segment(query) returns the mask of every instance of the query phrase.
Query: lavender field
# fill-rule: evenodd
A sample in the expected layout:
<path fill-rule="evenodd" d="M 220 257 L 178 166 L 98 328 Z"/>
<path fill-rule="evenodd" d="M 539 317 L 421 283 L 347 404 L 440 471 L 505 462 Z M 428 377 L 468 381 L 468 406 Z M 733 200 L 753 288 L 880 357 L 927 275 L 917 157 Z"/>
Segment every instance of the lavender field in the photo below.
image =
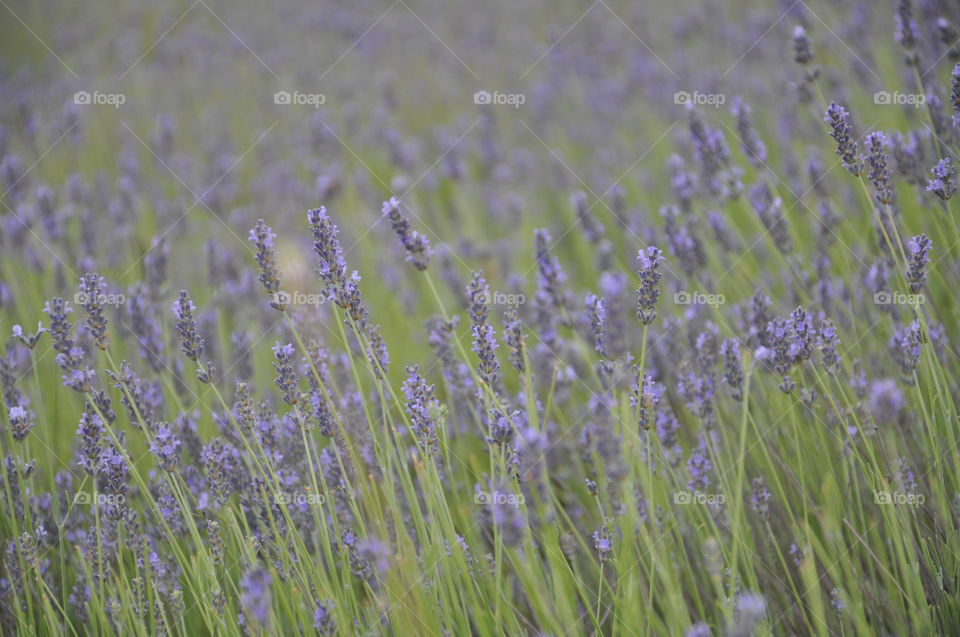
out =
<path fill-rule="evenodd" d="M 717 636 L 960 635 L 960 213 L 953 210 L 960 156 L 960 2 L 956 0 L 753 0 L 532 2 L 175 0 L 98 3 L 0 1 L 0 635 L 57 635 Z"/>

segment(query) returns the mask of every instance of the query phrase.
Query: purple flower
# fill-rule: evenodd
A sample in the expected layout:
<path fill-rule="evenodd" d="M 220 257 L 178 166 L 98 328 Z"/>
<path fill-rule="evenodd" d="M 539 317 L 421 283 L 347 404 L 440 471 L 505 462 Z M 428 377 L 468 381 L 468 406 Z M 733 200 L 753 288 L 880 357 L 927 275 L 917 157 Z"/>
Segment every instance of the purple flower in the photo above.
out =
<path fill-rule="evenodd" d="M 241 590 L 241 600 L 245 616 L 249 619 L 253 619 L 262 626 L 266 626 L 271 606 L 271 575 L 266 569 L 260 566 L 256 566 L 247 570 L 240 582 Z"/>
<path fill-rule="evenodd" d="M 203 339 L 199 336 L 198 325 L 193 313 L 196 307 L 185 290 L 181 290 L 178 298 L 173 305 L 173 309 L 176 319 L 176 328 L 181 340 L 181 349 L 188 359 L 195 361 L 202 355 L 204 348 Z"/>
<path fill-rule="evenodd" d="M 727 339 L 721 345 L 720 352 L 724 361 L 724 380 L 730 389 L 730 393 L 731 397 L 738 401 L 742 400 L 743 394 L 743 371 L 739 343 L 736 339 Z"/>
<path fill-rule="evenodd" d="M 45 303 L 43 310 L 48 316 L 50 323 L 49 331 L 53 341 L 53 349 L 59 353 L 55 358 L 57 364 L 65 372 L 62 378 L 64 385 L 79 392 L 86 392 L 93 380 L 94 372 L 84 367 L 84 350 L 76 346 L 70 336 L 71 324 L 67 319 L 68 314 L 72 312 L 72 308 L 63 299 L 56 297 Z"/>
<path fill-rule="evenodd" d="M 276 266 L 276 252 L 274 248 L 274 240 L 276 236 L 266 224 L 263 219 L 258 219 L 256 226 L 249 231 L 249 239 L 254 245 L 256 249 L 256 259 L 259 270 L 259 279 L 265 290 L 272 296 L 271 307 L 279 311 L 285 311 L 287 302 L 281 297 L 285 296 L 280 293 L 280 282 L 279 273 Z"/>
<path fill-rule="evenodd" d="M 440 403 L 434 398 L 434 387 L 427 384 L 416 365 L 406 367 L 408 376 L 401 387 L 406 400 L 406 410 L 411 420 L 411 424 L 414 435 L 423 449 L 435 454 L 439 454 L 438 429 L 438 415 L 440 411 Z"/>
<path fill-rule="evenodd" d="M 762 618 L 766 611 L 766 600 L 762 595 L 748 591 L 737 595 L 735 606 L 738 617 L 738 622 L 743 622 L 751 628 L 743 632 L 733 631 L 733 634 L 753 634 L 752 627 Z"/>
<path fill-rule="evenodd" d="M 107 321 L 104 315 L 104 308 L 106 283 L 104 278 L 94 273 L 87 273 L 81 280 L 76 301 L 82 306 L 85 316 L 85 326 L 94 339 L 95 344 L 102 350 L 107 349 Z"/>
<path fill-rule="evenodd" d="M 332 436 L 335 429 L 335 419 L 332 407 L 328 398 L 323 393 L 319 388 L 310 393 L 310 401 L 314 414 L 318 430 L 321 434 L 328 437 Z"/>
<path fill-rule="evenodd" d="M 103 491 L 107 498 L 107 504 L 106 511 L 108 516 L 115 520 L 119 520 L 123 518 L 126 508 L 125 502 L 128 485 L 127 480 L 129 470 L 125 459 L 116 446 L 112 445 L 102 450 L 99 461 L 98 472 L 102 478 Z"/>
<path fill-rule="evenodd" d="M 489 434 L 487 441 L 494 444 L 503 445 L 507 445 L 513 440 L 515 433 L 515 428 L 510 416 L 498 410 L 489 410 Z M 519 418 L 519 412 L 514 412 L 514 417 Z"/>
<path fill-rule="evenodd" d="M 24 440 L 34 426 L 33 417 L 32 413 L 20 405 L 16 405 L 10 408 L 8 416 L 10 422 L 11 434 L 16 441 L 20 441 Z"/>
<path fill-rule="evenodd" d="M 732 114 L 736 121 L 736 130 L 744 152 L 751 164 L 758 168 L 765 167 L 767 160 L 767 149 L 764 143 L 757 135 L 753 125 L 751 110 L 748 104 L 738 98 L 734 98 L 732 102 Z"/>
<path fill-rule="evenodd" d="M 913 17 L 912 4 L 912 0 L 899 0 L 896 14 L 895 15 L 895 30 L 894 35 L 897 42 L 902 45 L 905 50 L 905 61 L 910 65 L 918 63 L 918 55 L 915 51 L 916 46 L 919 39 L 919 32 L 917 24 Z"/>
<path fill-rule="evenodd" d="M 321 637 L 332 637 L 336 632 L 336 626 L 333 614 L 329 611 L 333 606 L 333 602 L 329 600 L 324 603 L 317 603 L 314 615 L 313 627 Z"/>
<path fill-rule="evenodd" d="M 41 322 L 38 322 L 37 331 L 31 334 L 25 333 L 20 325 L 13 325 L 12 332 L 14 336 L 30 349 L 34 349 L 36 346 L 42 334 L 46 331 Z"/>
<path fill-rule="evenodd" d="M 500 367 L 495 355 L 495 351 L 499 346 L 496 340 L 494 328 L 488 324 L 477 324 L 472 327 L 473 343 L 471 350 L 477 354 L 478 360 L 478 372 L 480 377 L 491 390 L 496 391 L 499 386 L 499 377 Z"/>
<path fill-rule="evenodd" d="M 638 366 L 634 366 L 634 377 L 630 399 L 631 407 L 637 411 L 638 419 L 638 426 L 640 430 L 649 430 L 652 418 L 655 413 L 655 408 L 662 394 L 662 388 L 655 384 L 650 374 L 644 374 L 640 377 L 642 371 Z"/>
<path fill-rule="evenodd" d="M 157 458 L 162 469 L 166 471 L 174 471 L 179 463 L 178 448 L 182 445 L 180 441 L 169 424 L 165 423 L 160 425 L 157 429 L 154 439 L 151 443 L 150 450 Z"/>
<path fill-rule="evenodd" d="M 102 421 L 91 405 L 88 402 L 86 408 L 81 417 L 77 431 L 79 439 L 79 447 L 80 465 L 89 476 L 95 475 L 98 467 L 101 450 L 100 440 L 103 429 Z"/>
<path fill-rule="evenodd" d="M 788 394 L 794 389 L 794 382 L 790 376 L 790 371 L 797 358 L 792 342 L 791 326 L 789 321 L 781 319 L 775 319 L 768 324 L 768 333 L 773 354 L 773 362 L 775 370 L 781 377 L 780 390 Z"/>
<path fill-rule="evenodd" d="M 412 263 L 418 270 L 423 271 L 427 269 L 432 253 L 432 249 L 428 240 L 418 232 L 411 229 L 409 220 L 400 213 L 400 203 L 394 196 L 389 200 L 384 202 L 382 206 L 382 213 L 390 219 L 391 224 L 407 254 L 406 260 Z"/>
<path fill-rule="evenodd" d="M 793 243 L 781 197 L 773 196 L 765 182 L 760 182 L 749 190 L 747 197 L 777 248 L 783 255 L 789 255 L 793 250 Z"/>
<path fill-rule="evenodd" d="M 343 543 L 348 550 L 351 572 L 356 576 L 368 582 L 374 581 L 374 578 L 386 572 L 389 567 L 389 547 L 379 540 L 370 538 L 360 540 L 352 531 L 348 530 L 344 532 Z"/>
<path fill-rule="evenodd" d="M 931 172 L 935 178 L 928 180 L 927 191 L 932 192 L 943 201 L 949 200 L 956 191 L 956 167 L 953 166 L 951 158 L 940 159 Z"/>
<path fill-rule="evenodd" d="M 926 264 L 930 261 L 929 254 L 933 242 L 924 234 L 914 236 L 909 242 L 908 245 L 910 251 L 908 267 L 906 274 L 909 286 L 912 293 L 918 293 L 923 287 L 927 277 L 925 269 Z"/>
<path fill-rule="evenodd" d="M 876 131 L 866 135 L 865 144 L 868 152 L 867 159 L 870 169 L 868 176 L 874 187 L 876 200 L 883 205 L 893 204 L 894 199 L 894 192 L 892 186 L 892 174 L 888 166 L 888 158 L 885 150 L 889 142 L 887 136 L 882 132 Z"/>
<path fill-rule="evenodd" d="M 763 479 L 760 476 L 752 481 L 752 491 L 750 499 L 751 509 L 763 518 L 767 518 L 769 514 L 769 502 L 772 496 L 771 492 L 767 488 Z"/>
<path fill-rule="evenodd" d="M 885 423 L 894 422 L 904 407 L 904 397 L 896 381 L 890 377 L 873 382 L 869 388 L 868 404 L 871 412 L 878 422 Z"/>
<path fill-rule="evenodd" d="M 550 254 L 553 243 L 550 233 L 545 229 L 536 229 L 535 234 L 535 256 L 538 269 L 537 288 L 537 296 L 539 301 L 556 312 L 563 312 L 566 307 L 566 298 L 563 290 L 563 286 L 567 278 L 557 259 Z"/>
<path fill-rule="evenodd" d="M 605 526 L 603 526 L 597 531 L 593 532 L 592 536 L 594 540 L 594 546 L 598 553 L 599 559 L 602 562 L 607 561 L 613 550 L 613 544 L 612 537 Z"/>
<path fill-rule="evenodd" d="M 49 331 L 53 342 L 53 347 L 55 351 L 62 353 L 68 352 L 73 345 L 69 335 L 70 330 L 72 326 L 67 317 L 72 311 L 70 305 L 61 298 L 57 297 L 50 300 L 45 303 L 43 310 L 48 316 L 50 323 Z"/>
<path fill-rule="evenodd" d="M 483 271 L 474 271 L 470 282 L 467 287 L 468 307 L 473 325 L 481 325 L 486 323 L 489 315 L 490 293 L 490 289 L 483 275 Z"/>
<path fill-rule="evenodd" d="M 137 340 L 140 357 L 147 361 L 154 372 L 159 373 L 165 371 L 166 365 L 164 354 L 165 349 L 161 324 L 158 320 L 152 304 L 148 298 L 146 289 L 143 285 L 139 284 L 131 290 L 130 296 L 125 305 L 128 321 L 128 327 Z"/>
<path fill-rule="evenodd" d="M 638 298 L 637 315 L 639 321 L 644 325 L 648 325 L 656 319 L 656 306 L 660 293 L 659 283 L 662 275 L 659 269 L 664 260 L 662 252 L 654 246 L 649 246 L 644 250 L 639 251 L 637 259 L 639 263 L 639 274 L 641 281 L 640 287 L 637 291 Z"/>
<path fill-rule="evenodd" d="M 890 341 L 890 346 L 894 359 L 901 367 L 902 372 L 905 378 L 910 379 L 916 369 L 922 349 L 922 341 L 919 322 L 915 320 L 909 326 L 897 329 L 895 334 Z"/>
<path fill-rule="evenodd" d="M 853 129 L 848 112 L 841 106 L 831 101 L 824 118 L 831 128 L 830 134 L 837 143 L 837 155 L 841 157 L 842 164 L 853 176 L 859 176 L 862 170 L 862 166 L 857 156 L 857 147 L 853 135 Z"/>
<path fill-rule="evenodd" d="M 312 209 L 307 212 L 307 218 L 310 225 L 313 237 L 313 249 L 318 259 L 316 271 L 321 280 L 325 284 L 328 296 L 342 307 L 347 308 L 346 304 L 342 302 L 344 298 L 343 291 L 347 284 L 347 268 L 341 245 L 338 238 L 339 231 L 328 215 L 325 206 L 317 209 Z"/>
<path fill-rule="evenodd" d="M 817 336 L 817 348 L 821 351 L 823 365 L 827 372 L 832 373 L 838 373 L 840 364 L 841 357 L 837 350 L 840 343 L 836 328 L 830 319 L 824 319 L 821 323 L 820 329 Z"/>
<path fill-rule="evenodd" d="M 604 330 L 606 322 L 606 309 L 603 299 L 593 294 L 588 294 L 585 299 L 585 303 L 587 310 L 594 338 L 594 346 L 596 350 L 602 357 L 606 357 L 605 340 Z"/>
<path fill-rule="evenodd" d="M 802 66 L 808 66 L 814 59 L 814 55 L 810 41 L 803 26 L 797 25 L 794 30 L 793 37 L 794 61 Z"/>
<path fill-rule="evenodd" d="M 790 327 L 793 337 L 793 348 L 797 362 L 807 360 L 813 355 L 815 331 L 812 318 L 809 313 L 799 306 L 791 313 L 790 322 Z"/>
<path fill-rule="evenodd" d="M 831 606 L 838 615 L 842 615 L 846 608 L 846 604 L 844 600 L 840 589 L 835 587 L 831 591 Z"/>
<path fill-rule="evenodd" d="M 706 447 L 702 444 L 694 449 L 688 461 L 687 466 L 691 478 L 687 486 L 692 491 L 704 491 L 709 487 L 710 483 L 709 473 L 712 471 L 712 464 L 707 453 Z"/>
<path fill-rule="evenodd" d="M 293 360 L 295 352 L 293 344 L 282 345 L 277 341 L 272 349 L 275 357 L 274 367 L 277 373 L 275 381 L 282 393 L 284 401 L 290 405 L 296 405 L 299 401 L 301 396 L 298 388 L 299 378 L 293 366 Z"/>
<path fill-rule="evenodd" d="M 954 67 L 951 74 L 951 102 L 954 113 L 952 121 L 952 125 L 955 127 L 960 127 L 960 63 L 957 63 Z M 957 40 L 953 37 L 953 41 Z"/>
<path fill-rule="evenodd" d="M 504 313 L 503 322 L 503 336 L 505 341 L 511 352 L 508 358 L 514 369 L 523 374 L 525 369 L 524 362 L 525 339 L 523 331 L 523 326 L 519 316 L 517 305 L 510 305 Z"/>

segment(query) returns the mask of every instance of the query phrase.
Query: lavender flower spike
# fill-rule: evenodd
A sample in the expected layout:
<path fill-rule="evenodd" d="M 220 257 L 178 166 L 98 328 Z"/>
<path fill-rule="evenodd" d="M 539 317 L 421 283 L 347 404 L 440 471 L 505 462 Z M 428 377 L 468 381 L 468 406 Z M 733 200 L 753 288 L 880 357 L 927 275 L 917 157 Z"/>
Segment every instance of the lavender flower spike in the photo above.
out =
<path fill-rule="evenodd" d="M 404 381 L 402 388 L 406 401 L 406 411 L 410 417 L 414 435 L 423 448 L 433 454 L 439 454 L 438 429 L 438 417 L 441 409 L 440 404 L 434 396 L 434 386 L 427 384 L 416 365 L 406 367 L 408 378 Z"/>
<path fill-rule="evenodd" d="M 930 260 L 929 253 L 932 246 L 932 241 L 923 233 L 912 238 L 908 244 L 910 252 L 907 273 L 907 278 L 911 292 L 916 293 L 920 291 L 923 287 L 927 277 L 925 266 Z"/>
<path fill-rule="evenodd" d="M 765 167 L 767 160 L 767 149 L 762 140 L 758 137 L 752 121 L 752 114 L 749 105 L 739 98 L 733 98 L 731 111 L 736 121 L 736 130 L 744 152 L 751 164 L 758 168 Z"/>
<path fill-rule="evenodd" d="M 918 54 L 916 48 L 919 38 L 919 32 L 917 23 L 913 17 L 912 0 L 900 0 L 898 4 L 897 11 L 895 17 L 895 40 L 902 45 L 905 51 L 905 62 L 909 65 L 916 65 L 919 60 Z"/>
<path fill-rule="evenodd" d="M 290 405 L 296 405 L 300 400 L 301 395 L 298 389 L 299 379 L 294 369 L 293 362 L 295 351 L 292 344 L 281 345 L 278 341 L 272 349 L 276 359 L 274 366 L 277 372 L 276 383 L 282 392 L 284 401 Z"/>
<path fill-rule="evenodd" d="M 960 127 L 960 63 L 957 63 L 954 67 L 951 74 L 951 102 L 954 113 L 952 120 L 953 127 Z"/>
<path fill-rule="evenodd" d="M 92 336 L 96 345 L 102 350 L 107 349 L 107 321 L 104 315 L 104 302 L 106 298 L 103 292 L 106 287 L 105 279 L 94 273 L 87 273 L 81 280 L 77 297 L 75 301 L 83 308 L 85 315 L 85 326 Z"/>
<path fill-rule="evenodd" d="M 157 458 L 161 467 L 165 471 L 174 471 L 179 463 L 179 458 L 177 450 L 181 445 L 180 441 L 169 424 L 165 423 L 158 427 L 155 438 L 150 446 L 150 450 Z"/>
<path fill-rule="evenodd" d="M 13 438 L 18 442 L 24 440 L 34 425 L 32 414 L 22 406 L 17 405 L 12 407 L 9 411 L 9 415 L 10 427 Z"/>
<path fill-rule="evenodd" d="M 926 190 L 933 193 L 943 201 L 949 200 L 956 191 L 956 168 L 952 163 L 950 157 L 939 160 L 931 172 L 935 178 L 928 180 L 928 184 Z"/>
<path fill-rule="evenodd" d="M 603 299 L 593 294 L 588 294 L 585 299 L 585 303 L 594 337 L 594 346 L 596 350 L 601 356 L 606 357 L 605 335 L 604 330 L 606 322 L 606 309 Z"/>
<path fill-rule="evenodd" d="M 276 266 L 276 252 L 274 248 L 274 240 L 276 236 L 266 224 L 263 219 L 259 219 L 255 227 L 249 231 L 249 238 L 256 248 L 256 258 L 259 269 L 259 280 L 265 289 L 272 297 L 271 307 L 279 311 L 284 311 L 287 307 L 280 290 L 280 284 L 279 273 Z"/>
<path fill-rule="evenodd" d="M 188 359 L 196 362 L 204 351 L 203 340 L 199 335 L 197 322 L 194 317 L 193 313 L 196 307 L 185 290 L 181 290 L 178 299 L 173 306 L 173 310 L 176 317 L 176 328 L 181 340 L 181 349 Z"/>
<path fill-rule="evenodd" d="M 888 161 L 885 149 L 888 143 L 888 137 L 882 132 L 876 131 L 867 135 L 865 142 L 868 152 L 867 158 L 870 168 L 868 176 L 874 186 L 876 200 L 883 205 L 893 204 L 894 194 L 892 186 L 892 173 L 888 166 Z"/>
<path fill-rule="evenodd" d="M 654 246 L 649 246 L 644 250 L 639 251 L 637 260 L 640 264 L 639 274 L 641 281 L 640 287 L 637 291 L 638 299 L 637 317 L 642 324 L 647 325 L 651 324 L 656 318 L 656 306 L 660 293 L 660 288 L 659 284 L 662 274 L 659 269 L 664 260 L 662 251 Z"/>
<path fill-rule="evenodd" d="M 840 342 L 835 325 L 830 319 L 824 319 L 821 324 L 817 338 L 817 347 L 821 352 L 823 364 L 826 370 L 830 373 L 836 373 L 839 369 L 841 357 L 837 350 Z"/>
<path fill-rule="evenodd" d="M 791 368 L 796 360 L 795 351 L 791 344 L 790 321 L 779 319 L 775 319 L 769 323 L 767 329 L 773 351 L 773 362 L 775 370 L 781 377 L 780 390 L 787 394 L 791 393 L 795 385 L 790 375 Z"/>
<path fill-rule="evenodd" d="M 394 196 L 382 204 L 382 213 L 389 218 L 393 228 L 399 238 L 402 245 L 407 252 L 406 260 L 412 263 L 418 270 L 423 271 L 427 269 L 432 253 L 432 249 L 428 240 L 420 233 L 411 229 L 409 220 L 400 213 L 400 203 Z"/>
<path fill-rule="evenodd" d="M 326 286 L 328 297 L 344 307 L 340 302 L 337 292 L 343 290 L 347 283 L 347 268 L 341 245 L 337 237 L 339 231 L 328 215 L 325 206 L 317 209 L 312 209 L 307 212 L 307 218 L 310 225 L 313 237 L 313 249 L 318 258 L 316 272 Z"/>
<path fill-rule="evenodd" d="M 739 342 L 733 338 L 723 341 L 720 351 L 724 361 L 724 379 L 726 383 L 730 388 L 730 393 L 731 397 L 740 402 L 743 397 L 743 380 L 744 380 Z"/>
<path fill-rule="evenodd" d="M 798 25 L 794 28 L 793 38 L 794 58 L 795 62 L 802 66 L 806 66 L 814 60 L 814 55 L 810 40 L 805 30 L 802 26 Z"/>
<path fill-rule="evenodd" d="M 824 120 L 831 126 L 830 136 L 837 142 L 837 149 L 836 154 L 841 157 L 842 164 L 853 176 L 861 176 L 862 166 L 857 156 L 857 147 L 853 135 L 853 128 L 850 120 L 850 116 L 846 109 L 832 101 L 826 112 Z"/>

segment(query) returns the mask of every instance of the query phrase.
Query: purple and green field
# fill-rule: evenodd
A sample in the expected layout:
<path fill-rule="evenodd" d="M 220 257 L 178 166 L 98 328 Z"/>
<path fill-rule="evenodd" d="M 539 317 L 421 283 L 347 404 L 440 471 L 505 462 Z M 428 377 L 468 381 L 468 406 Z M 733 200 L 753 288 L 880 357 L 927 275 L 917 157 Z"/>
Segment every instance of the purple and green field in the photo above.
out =
<path fill-rule="evenodd" d="M 960 634 L 960 201 L 960 0 L 594 0 L 549 2 L 120 0 L 113 3 L 0 1 L 0 635 L 560 637 L 926 636 Z"/>

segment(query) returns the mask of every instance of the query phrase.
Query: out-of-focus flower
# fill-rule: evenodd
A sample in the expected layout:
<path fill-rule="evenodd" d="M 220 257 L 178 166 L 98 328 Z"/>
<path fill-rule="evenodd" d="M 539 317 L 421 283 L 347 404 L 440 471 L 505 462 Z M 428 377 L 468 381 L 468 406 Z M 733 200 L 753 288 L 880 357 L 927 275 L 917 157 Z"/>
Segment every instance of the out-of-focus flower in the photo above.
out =
<path fill-rule="evenodd" d="M 391 224 L 407 254 L 407 261 L 412 262 L 417 269 L 422 271 L 427 269 L 432 253 L 432 249 L 426 237 L 411 228 L 410 222 L 400 211 L 400 203 L 394 196 L 382 204 L 382 214 L 390 219 Z"/>
<path fill-rule="evenodd" d="M 932 242 L 924 233 L 913 237 L 909 242 L 908 245 L 910 251 L 906 275 L 911 293 L 917 293 L 922 289 L 926 281 L 927 276 L 925 266 L 930 260 L 929 253 L 932 247 Z"/>
<path fill-rule="evenodd" d="M 930 172 L 934 175 L 934 179 L 929 179 L 926 189 L 928 192 L 932 192 L 943 201 L 949 200 L 956 191 L 956 167 L 952 165 L 952 161 L 949 157 L 940 160 Z"/>

